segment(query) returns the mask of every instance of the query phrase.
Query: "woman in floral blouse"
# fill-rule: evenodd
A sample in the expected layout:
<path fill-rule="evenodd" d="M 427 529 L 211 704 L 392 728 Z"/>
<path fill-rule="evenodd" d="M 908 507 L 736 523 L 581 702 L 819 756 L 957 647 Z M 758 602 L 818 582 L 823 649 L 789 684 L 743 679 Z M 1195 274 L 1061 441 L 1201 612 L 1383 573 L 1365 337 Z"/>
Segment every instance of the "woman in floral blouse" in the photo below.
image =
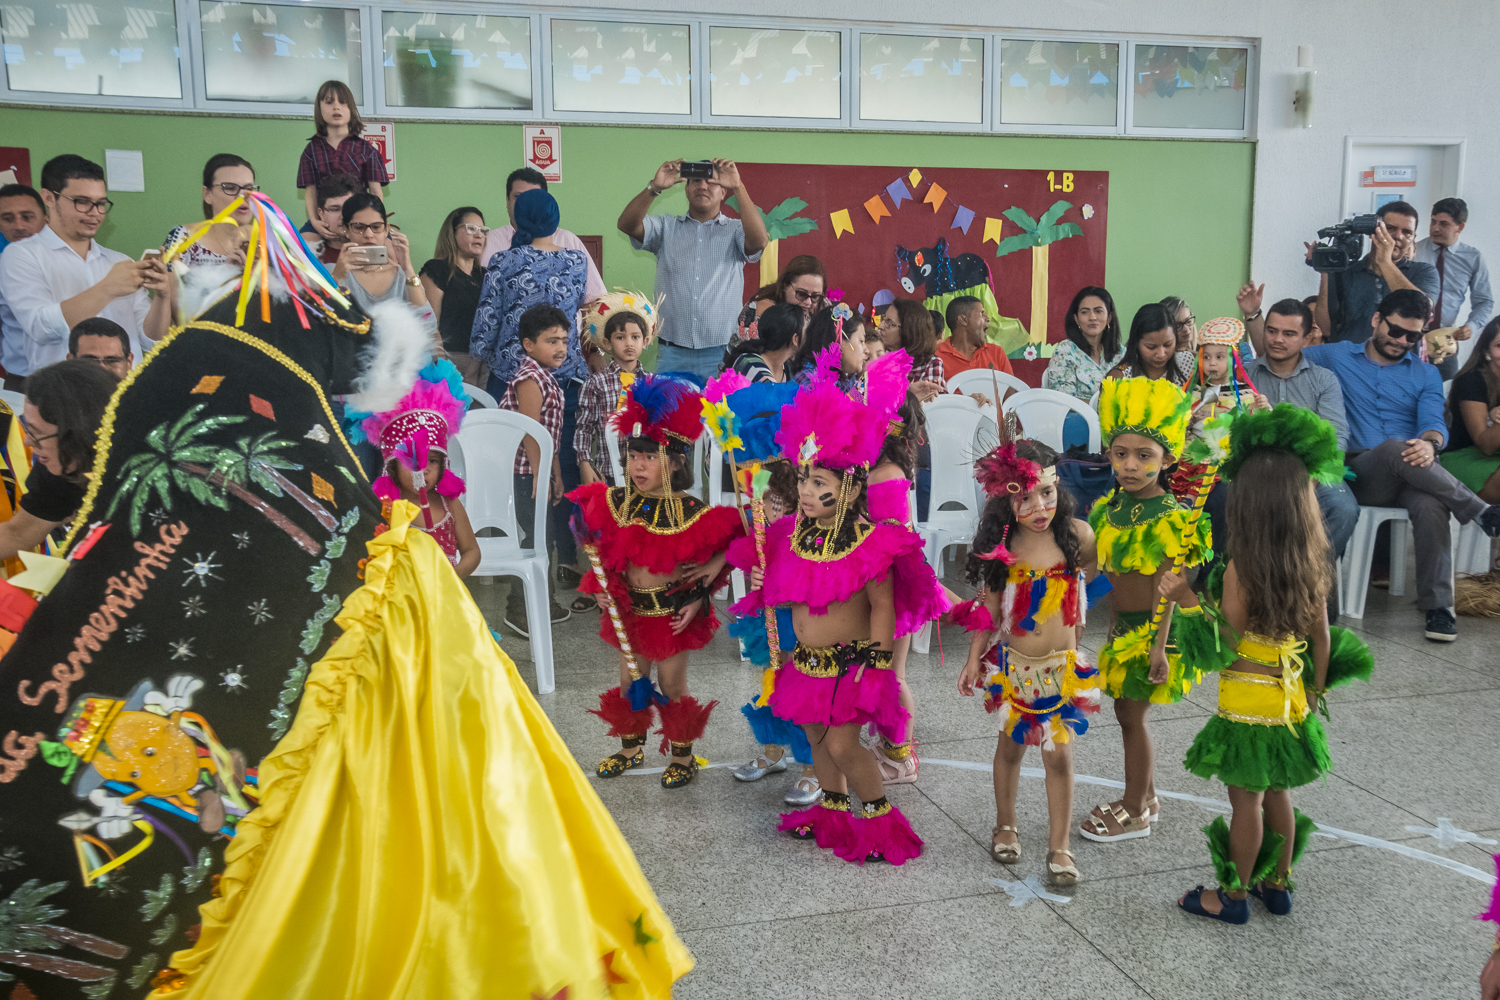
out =
<path fill-rule="evenodd" d="M 1065 320 L 1066 339 L 1054 346 L 1053 354 L 1042 380 L 1042 387 L 1064 392 L 1087 401 L 1095 395 L 1106 372 L 1120 362 L 1124 354 L 1114 302 L 1108 291 L 1101 287 L 1087 286 L 1075 295 Z"/>

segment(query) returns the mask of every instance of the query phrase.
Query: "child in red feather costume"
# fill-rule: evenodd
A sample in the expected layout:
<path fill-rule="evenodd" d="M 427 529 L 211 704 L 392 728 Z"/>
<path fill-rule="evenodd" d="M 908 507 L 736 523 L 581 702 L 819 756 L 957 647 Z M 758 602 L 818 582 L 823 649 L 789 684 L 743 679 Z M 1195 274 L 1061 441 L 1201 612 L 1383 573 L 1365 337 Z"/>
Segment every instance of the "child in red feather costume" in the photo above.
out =
<path fill-rule="evenodd" d="M 887 801 L 878 764 L 860 742 L 860 727 L 867 722 L 893 743 L 904 742 L 911 715 L 902 705 L 892 657 L 896 637 L 913 632 L 948 609 L 950 603 L 922 556 L 921 540 L 902 525 L 870 521 L 866 485 L 869 468 L 878 459 L 892 419 L 905 395 L 909 358 L 900 352 L 872 365 L 864 403 L 848 397 L 831 378 L 815 378 L 783 411 L 777 442 L 786 458 L 799 464 L 797 516 L 782 518 L 767 529 L 765 570 L 760 569 L 747 542 L 731 547 L 732 562 L 751 568 L 752 592 L 731 610 L 746 615 L 765 607 L 791 603 L 798 644 L 791 661 L 781 667 L 769 703 L 774 714 L 805 728 L 824 797 L 811 807 L 783 815 L 779 827 L 856 863 L 879 859 L 898 865 L 921 854 L 922 842 L 899 809 Z M 857 811 L 850 808 L 850 787 L 861 801 Z"/>
<path fill-rule="evenodd" d="M 622 748 L 599 763 L 598 776 L 612 777 L 643 765 L 645 744 L 654 711 L 659 719 L 663 753 L 670 743 L 672 758 L 660 781 L 664 788 L 682 787 L 693 779 L 697 766 L 691 744 L 702 735 L 715 702 L 703 705 L 689 694 L 686 673 L 688 653 L 708 645 L 719 625 L 709 596 L 727 580 L 725 549 L 745 531 L 734 507 L 709 506 L 684 491 L 692 485 L 691 446 L 701 432 L 701 395 L 675 379 L 641 376 L 627 389 L 623 407 L 610 419 L 626 450 L 625 486 L 592 483 L 567 494 L 578 506 L 573 526 L 580 543 L 593 549 L 607 580 L 607 597 L 596 573 L 585 577 L 580 591 L 596 594 L 602 608 L 612 601 L 629 648 L 620 650 L 620 685 L 602 692 L 597 715 L 611 726 L 608 735 L 620 737 Z M 601 616 L 600 637 L 618 649 L 622 645 L 612 613 Z M 659 691 L 650 680 L 651 664 L 656 664 Z"/>

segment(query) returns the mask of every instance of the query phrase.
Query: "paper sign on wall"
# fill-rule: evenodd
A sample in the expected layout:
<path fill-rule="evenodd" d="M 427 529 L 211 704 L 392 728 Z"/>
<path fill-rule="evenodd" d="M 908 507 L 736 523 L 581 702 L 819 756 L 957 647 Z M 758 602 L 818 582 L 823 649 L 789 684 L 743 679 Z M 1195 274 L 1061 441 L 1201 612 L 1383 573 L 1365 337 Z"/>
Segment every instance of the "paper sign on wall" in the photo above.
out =
<path fill-rule="evenodd" d="M 136 150 L 119 150 L 105 149 L 105 164 L 108 190 L 124 192 L 145 192 L 143 161 L 142 151 Z"/>
<path fill-rule="evenodd" d="M 373 146 L 382 156 L 387 177 L 391 181 L 396 181 L 396 161 L 394 147 L 394 122 L 386 121 L 365 121 L 362 137 Z"/>
<path fill-rule="evenodd" d="M 523 158 L 527 165 L 541 172 L 549 183 L 561 182 L 560 149 L 560 129 L 555 126 L 524 126 L 523 131 Z"/>

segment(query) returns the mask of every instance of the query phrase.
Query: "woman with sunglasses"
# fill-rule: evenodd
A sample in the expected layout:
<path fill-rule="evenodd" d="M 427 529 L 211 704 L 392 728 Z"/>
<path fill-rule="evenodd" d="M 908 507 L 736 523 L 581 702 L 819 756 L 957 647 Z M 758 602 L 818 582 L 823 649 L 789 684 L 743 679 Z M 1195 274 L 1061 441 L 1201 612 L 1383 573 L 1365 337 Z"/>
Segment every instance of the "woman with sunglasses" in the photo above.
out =
<path fill-rule="evenodd" d="M 484 361 L 470 352 L 471 332 L 485 273 L 478 261 L 484 250 L 488 232 L 483 215 L 477 207 L 466 206 L 454 209 L 445 219 L 438 235 L 433 258 L 423 265 L 420 275 L 426 295 L 437 317 L 438 329 L 444 348 L 466 382 L 482 388 L 487 378 Z"/>
<path fill-rule="evenodd" d="M 202 209 L 204 220 L 212 219 L 238 198 L 258 190 L 254 170 L 249 162 L 235 154 L 220 153 L 209 159 L 203 168 Z M 240 228 L 249 225 L 251 210 L 247 199 L 227 221 L 208 228 L 179 258 L 190 266 L 205 263 L 230 263 L 241 251 L 246 237 Z M 171 230 L 163 246 L 163 252 L 183 239 L 203 228 L 207 223 L 197 222 L 177 226 Z"/>
<path fill-rule="evenodd" d="M 29 376 L 23 412 L 17 415 L 0 402 L 0 420 L 19 421 L 24 442 L 32 451 L 32 465 L 26 481 L 27 490 L 9 519 L 0 524 L 0 560 L 15 557 L 18 551 L 30 551 L 41 545 L 51 532 L 70 523 L 81 506 L 94 463 L 96 439 L 107 405 L 119 384 L 118 379 L 101 365 L 89 360 L 70 360 L 47 366 Z"/>
<path fill-rule="evenodd" d="M 827 278 L 824 266 L 818 258 L 810 255 L 797 255 L 790 260 L 776 281 L 759 288 L 742 310 L 735 332 L 726 346 L 726 357 L 737 349 L 742 341 L 755 339 L 757 335 L 756 326 L 759 317 L 772 306 L 785 303 L 800 307 L 804 313 L 804 329 L 814 314 L 829 304 L 826 296 Z"/>
<path fill-rule="evenodd" d="M 405 235 L 391 227 L 382 199 L 365 191 L 353 195 L 344 203 L 341 218 L 348 242 L 341 251 L 332 272 L 333 279 L 341 286 L 348 289 L 355 302 L 367 313 L 378 303 L 401 300 L 411 306 L 425 331 L 435 334 L 437 324 L 423 285 L 411 262 L 409 242 Z M 371 263 L 370 248 L 385 248 L 385 263 Z"/>

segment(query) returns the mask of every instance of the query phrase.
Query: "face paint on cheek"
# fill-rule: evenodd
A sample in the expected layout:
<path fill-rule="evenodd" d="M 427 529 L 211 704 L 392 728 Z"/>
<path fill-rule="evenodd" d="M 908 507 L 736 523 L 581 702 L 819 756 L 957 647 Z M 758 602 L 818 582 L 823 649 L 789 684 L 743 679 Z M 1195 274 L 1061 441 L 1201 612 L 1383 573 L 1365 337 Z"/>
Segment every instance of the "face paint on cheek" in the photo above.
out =
<path fill-rule="evenodd" d="M 835 495 L 831 492 L 826 492 L 818 496 L 818 499 L 824 507 L 831 507 L 835 505 L 836 501 Z"/>
<path fill-rule="evenodd" d="M 1142 467 L 1141 474 L 1143 477 L 1148 478 L 1156 476 L 1159 470 L 1159 467 L 1152 465 L 1146 465 Z"/>

